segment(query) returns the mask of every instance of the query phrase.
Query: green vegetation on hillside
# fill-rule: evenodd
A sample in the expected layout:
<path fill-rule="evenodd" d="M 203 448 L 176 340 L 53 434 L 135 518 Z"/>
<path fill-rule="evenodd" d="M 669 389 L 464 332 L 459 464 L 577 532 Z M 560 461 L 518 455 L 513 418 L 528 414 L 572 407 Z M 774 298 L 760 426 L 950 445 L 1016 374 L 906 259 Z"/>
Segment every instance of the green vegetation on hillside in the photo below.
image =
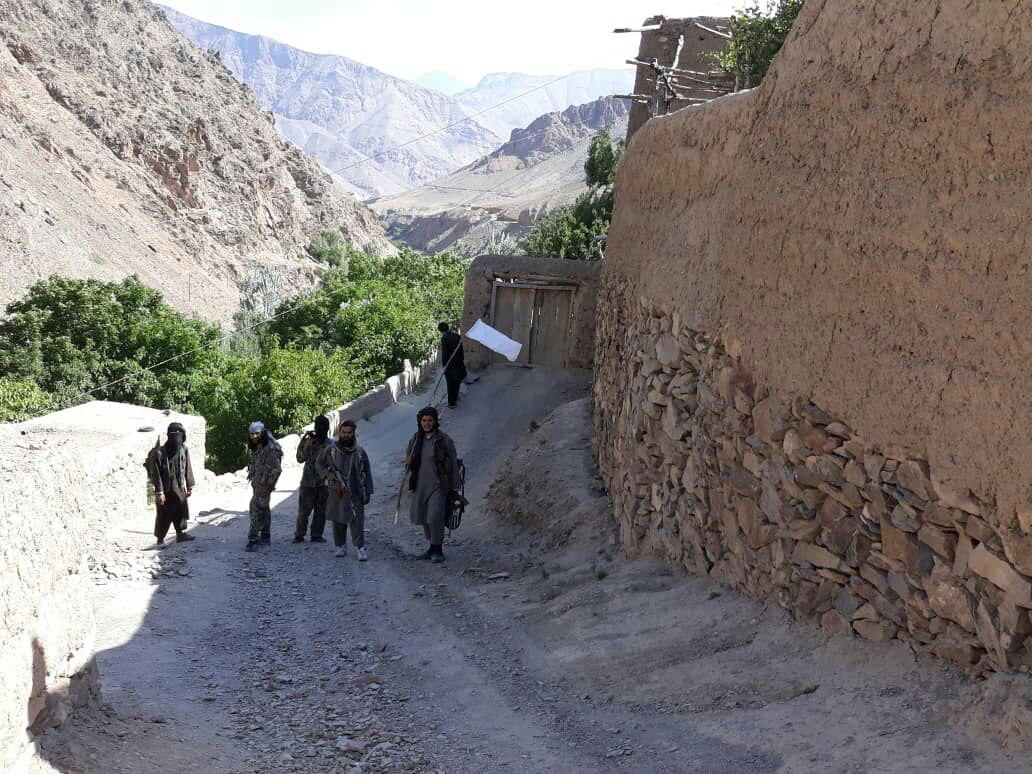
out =
<path fill-rule="evenodd" d="M 246 459 L 244 440 L 247 423 L 260 418 L 278 436 L 297 431 L 316 414 L 342 405 L 402 368 L 403 359 L 422 360 L 434 350 L 437 320 L 460 318 L 466 262 L 449 254 L 426 256 L 410 251 L 381 260 L 347 246 L 323 241 L 318 249 L 334 249 L 339 259 L 314 289 L 281 303 L 272 322 L 244 335 L 248 346 L 234 346 L 234 339 L 215 325 L 189 318 L 169 307 L 158 293 L 132 276 L 118 283 L 54 277 L 35 283 L 23 298 L 9 305 L 0 326 L 0 421 L 15 421 L 90 399 L 112 400 L 200 414 L 208 419 L 208 465 L 218 473 L 239 468 Z"/>
<path fill-rule="evenodd" d="M 592 138 L 584 168 L 589 190 L 580 196 L 573 205 L 563 207 L 539 220 L 532 231 L 521 244 L 522 249 L 528 256 L 591 260 L 599 259 L 599 252 L 596 237 L 607 234 L 613 210 L 613 184 L 618 163 L 624 148 L 623 139 L 614 144 L 609 126 L 602 129 Z"/>
<path fill-rule="evenodd" d="M 731 17 L 729 26 L 731 37 L 724 50 L 715 56 L 719 67 L 729 74 L 736 75 L 736 88 L 748 88 L 758 85 L 767 72 L 774 57 L 781 48 L 803 5 L 803 0 L 769 0 L 765 10 L 754 4 L 738 12 Z"/>

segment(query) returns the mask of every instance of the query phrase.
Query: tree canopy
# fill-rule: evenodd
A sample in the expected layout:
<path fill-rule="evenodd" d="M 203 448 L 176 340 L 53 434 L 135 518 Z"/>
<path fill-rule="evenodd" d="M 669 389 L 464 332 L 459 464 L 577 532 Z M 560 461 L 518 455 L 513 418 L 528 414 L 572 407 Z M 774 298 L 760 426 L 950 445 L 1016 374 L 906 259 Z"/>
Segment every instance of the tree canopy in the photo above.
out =
<path fill-rule="evenodd" d="M 605 126 L 591 138 L 587 159 L 584 165 L 585 179 L 589 187 L 572 205 L 560 208 L 553 213 L 540 219 L 521 245 L 524 252 L 529 256 L 592 260 L 600 258 L 596 237 L 607 234 L 613 211 L 613 185 L 619 161 L 624 149 L 624 141 L 613 142 L 610 126 Z"/>
<path fill-rule="evenodd" d="M 724 50 L 716 55 L 717 65 L 726 72 L 735 75 L 738 87 L 747 88 L 757 85 L 766 74 L 774 57 L 781 48 L 803 5 L 803 0 L 770 0 L 765 10 L 754 4 L 732 15 L 729 26 L 731 37 Z"/>

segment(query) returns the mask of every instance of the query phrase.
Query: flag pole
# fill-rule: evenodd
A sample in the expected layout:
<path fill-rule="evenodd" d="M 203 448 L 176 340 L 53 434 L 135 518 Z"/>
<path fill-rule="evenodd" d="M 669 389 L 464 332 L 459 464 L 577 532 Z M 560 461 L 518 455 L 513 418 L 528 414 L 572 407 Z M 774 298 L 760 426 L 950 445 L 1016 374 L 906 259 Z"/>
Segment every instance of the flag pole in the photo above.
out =
<path fill-rule="evenodd" d="M 441 382 L 445 378 L 446 371 L 451 362 L 458 353 L 466 336 L 460 333 L 460 341 L 453 351 L 447 362 L 443 366 L 442 372 L 438 379 L 433 393 L 431 399 L 431 404 L 433 404 L 440 386 Z"/>

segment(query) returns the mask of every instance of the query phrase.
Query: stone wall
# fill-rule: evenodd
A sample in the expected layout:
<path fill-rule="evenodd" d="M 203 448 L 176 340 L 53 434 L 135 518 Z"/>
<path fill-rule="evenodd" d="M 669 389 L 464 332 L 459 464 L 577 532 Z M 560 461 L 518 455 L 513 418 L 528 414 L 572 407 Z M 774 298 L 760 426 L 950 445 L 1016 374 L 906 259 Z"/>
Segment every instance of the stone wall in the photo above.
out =
<path fill-rule="evenodd" d="M 404 360 L 404 371 L 391 376 L 383 383 L 342 406 L 324 413 L 330 421 L 331 434 L 335 434 L 341 421 L 345 419 L 356 421 L 366 419 L 397 403 L 401 397 L 412 394 L 433 375 L 440 356 L 436 350 L 427 358 L 414 367 L 408 359 Z M 309 424 L 304 430 L 314 430 L 314 424 Z M 439 397 L 445 393 L 442 386 L 439 391 Z M 428 395 L 428 400 L 433 396 Z"/>
<path fill-rule="evenodd" d="M 100 687 L 94 658 L 95 628 L 92 581 L 87 567 L 95 541 L 102 540 L 107 526 L 121 519 L 138 518 L 147 511 L 144 458 L 170 420 L 184 423 L 197 475 L 204 471 L 204 419 L 109 402 L 92 402 L 26 423 L 0 426 L 0 614 L 0 770 L 6 771 L 33 754 L 32 736 L 62 724 L 72 710 L 97 699 Z"/>
<path fill-rule="evenodd" d="M 568 352 L 568 368 L 591 368 L 594 352 L 595 305 L 603 262 L 595 262 L 515 256 L 483 255 L 474 259 L 467 272 L 465 284 L 464 310 L 461 331 L 466 332 L 479 318 L 491 324 L 492 286 L 497 278 L 523 278 L 533 281 L 550 281 L 576 284 L 572 313 L 573 320 Z M 464 341 L 465 364 L 472 370 L 478 370 L 492 363 L 491 352 L 475 342 Z"/>
<path fill-rule="evenodd" d="M 821 621 L 829 629 L 876 639 L 898 637 L 978 672 L 1032 664 L 1025 638 L 1032 629 L 1032 405 L 1026 388 L 1032 381 L 1032 290 L 1026 213 L 1032 206 L 1032 160 L 1022 130 L 1029 120 L 1032 58 L 1018 31 L 1032 24 L 1032 3 L 1007 11 L 983 4 L 975 11 L 928 1 L 879 3 L 818 0 L 807 4 L 762 87 L 650 121 L 636 133 L 621 164 L 598 313 L 595 379 L 596 447 L 628 549 L 655 551 L 682 565 Z"/>

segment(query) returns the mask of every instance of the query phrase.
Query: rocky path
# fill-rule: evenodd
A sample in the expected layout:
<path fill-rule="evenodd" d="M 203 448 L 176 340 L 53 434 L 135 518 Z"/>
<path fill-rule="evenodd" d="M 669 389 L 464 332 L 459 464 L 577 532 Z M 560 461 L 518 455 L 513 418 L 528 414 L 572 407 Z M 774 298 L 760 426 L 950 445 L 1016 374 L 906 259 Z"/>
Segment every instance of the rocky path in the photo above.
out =
<path fill-rule="evenodd" d="M 245 554 L 247 489 L 234 485 L 195 495 L 195 542 L 152 551 L 148 517 L 110 532 L 93 572 L 102 590 L 100 661 L 105 703 L 41 740 L 51 770 L 113 774 L 163 770 L 201 772 L 783 772 L 1030 771 L 1022 758 L 975 744 L 945 721 L 947 706 L 972 688 L 939 664 L 919 664 L 903 649 L 835 639 L 700 578 L 678 578 L 656 562 L 622 560 L 614 550 L 606 500 L 591 492 L 585 415 L 568 412 L 527 436 L 554 408 L 585 394 L 586 376 L 507 367 L 489 371 L 445 422 L 469 468 L 472 509 L 447 546 L 448 563 L 434 566 L 411 558 L 425 546 L 404 515 L 395 526 L 393 512 L 402 452 L 423 395 L 360 424 L 358 436 L 372 458 L 378 486 L 368 517 L 369 562 L 335 558 L 330 543 L 290 545 L 299 468 L 287 469 L 275 499 L 272 548 Z M 511 510 L 538 508 L 552 523 L 499 521 L 485 509 L 487 487 L 499 476 L 514 493 Z M 528 478 L 546 480 L 534 463 L 539 451 L 561 475 L 548 481 L 557 498 L 582 489 L 570 502 L 577 518 L 563 524 L 565 504 L 549 507 L 550 493 L 517 494 Z M 522 437 L 530 464 L 523 469 L 507 457 Z"/>

